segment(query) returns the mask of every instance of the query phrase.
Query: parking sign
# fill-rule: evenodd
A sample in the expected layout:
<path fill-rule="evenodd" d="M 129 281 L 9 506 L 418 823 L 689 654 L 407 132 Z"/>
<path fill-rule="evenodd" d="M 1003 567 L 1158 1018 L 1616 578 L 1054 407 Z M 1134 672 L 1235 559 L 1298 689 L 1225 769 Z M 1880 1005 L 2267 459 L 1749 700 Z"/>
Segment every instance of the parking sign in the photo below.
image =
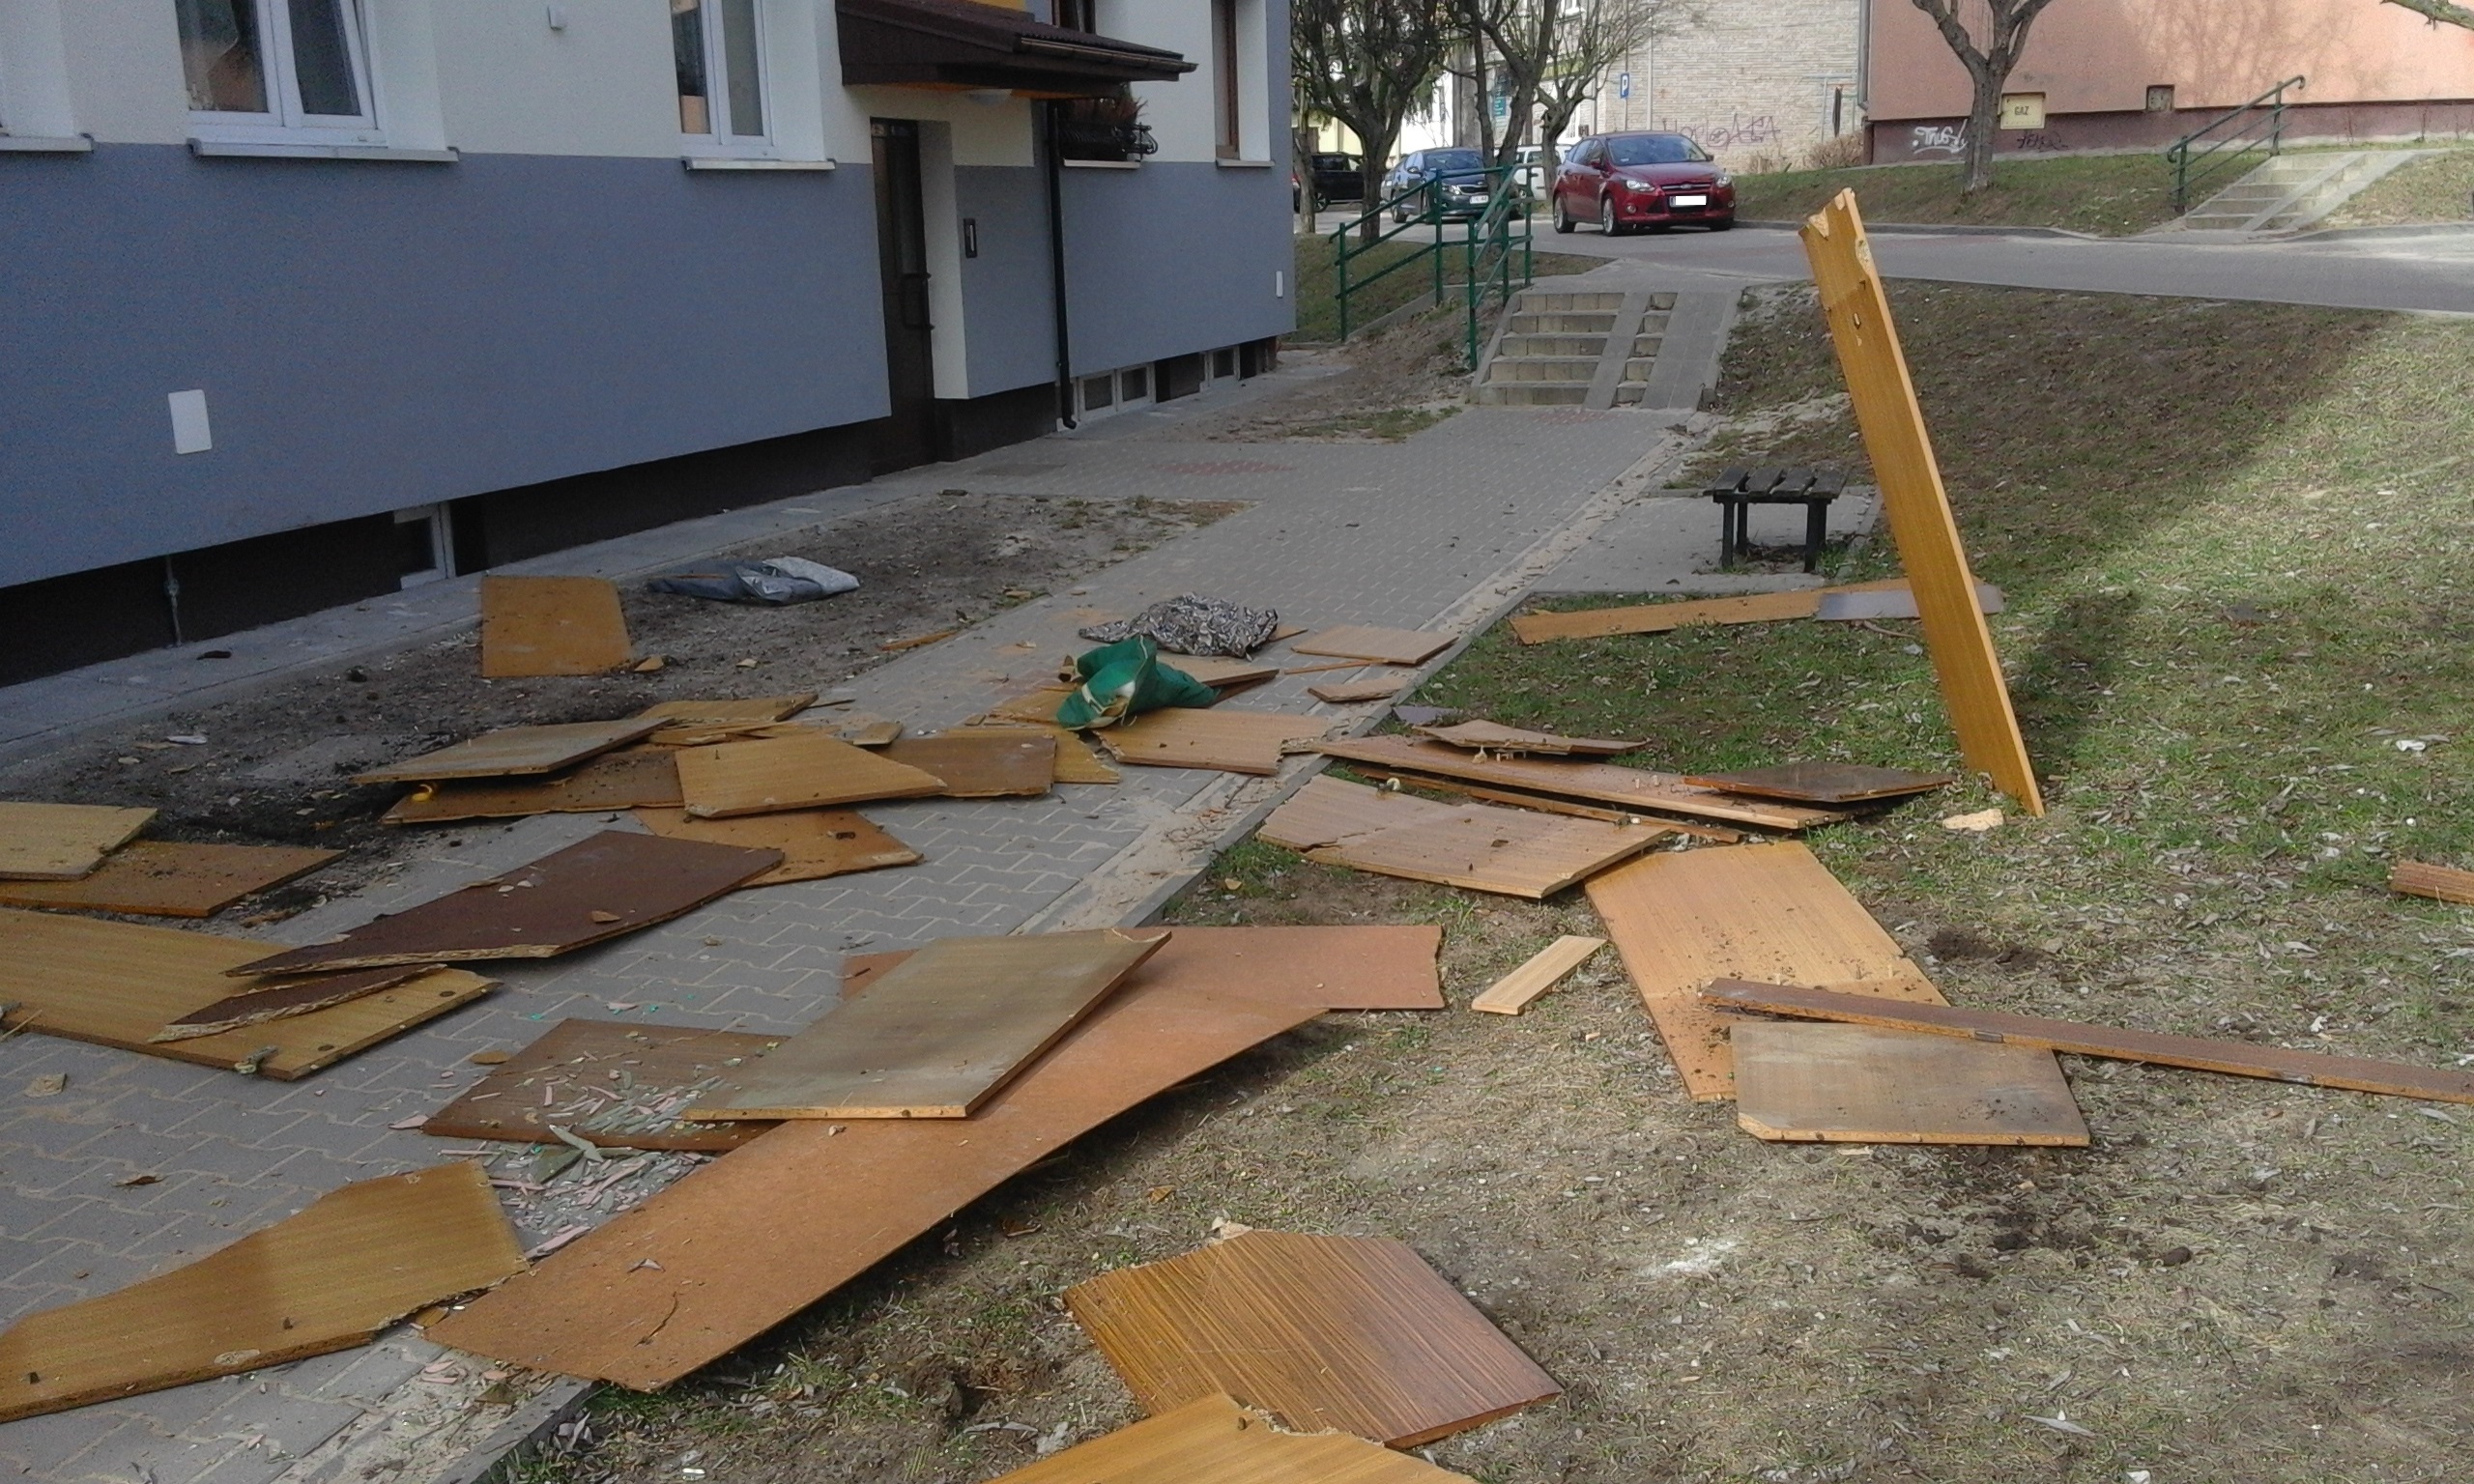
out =
<path fill-rule="evenodd" d="M 1631 75 L 1627 71 L 1617 73 L 1617 95 L 1620 100 L 1628 100 L 1631 95 Z"/>

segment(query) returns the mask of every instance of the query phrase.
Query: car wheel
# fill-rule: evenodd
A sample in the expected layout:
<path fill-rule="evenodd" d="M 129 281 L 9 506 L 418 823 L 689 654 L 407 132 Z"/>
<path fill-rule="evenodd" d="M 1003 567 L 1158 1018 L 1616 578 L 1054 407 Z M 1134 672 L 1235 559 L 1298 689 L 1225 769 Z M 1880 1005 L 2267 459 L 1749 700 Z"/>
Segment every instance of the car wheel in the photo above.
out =
<path fill-rule="evenodd" d="M 1598 220 L 1601 231 L 1604 235 L 1610 236 L 1623 235 L 1624 230 L 1618 219 L 1611 196 L 1601 198 Z"/>
<path fill-rule="evenodd" d="M 1553 222 L 1554 230 L 1560 234 L 1572 234 L 1576 225 L 1568 211 L 1568 205 L 1559 194 L 1554 201 Z"/>

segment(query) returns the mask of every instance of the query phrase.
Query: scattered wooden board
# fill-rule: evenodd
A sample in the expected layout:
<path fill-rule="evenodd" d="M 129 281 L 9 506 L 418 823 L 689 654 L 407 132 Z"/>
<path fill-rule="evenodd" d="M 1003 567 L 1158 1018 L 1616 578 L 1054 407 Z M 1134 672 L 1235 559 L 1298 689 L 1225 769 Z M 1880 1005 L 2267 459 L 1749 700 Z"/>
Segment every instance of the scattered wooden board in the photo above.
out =
<path fill-rule="evenodd" d="M 1332 719 L 1279 713 L 1171 707 L 1148 712 L 1130 721 L 1095 733 L 1103 746 L 1120 762 L 1141 765 L 1211 769 L 1265 776 L 1278 772 L 1282 756 L 1325 734 L 1334 724 Z"/>
<path fill-rule="evenodd" d="M 667 748 L 711 745 L 722 742 L 802 735 L 809 729 L 803 724 L 748 720 L 739 721 L 666 724 L 646 740 L 651 744 Z"/>
<path fill-rule="evenodd" d="M 1765 1140 L 2072 1147 L 2086 1147 L 2089 1132 L 2052 1052 L 2032 1048 L 1980 1043 L 1857 1025 L 1742 1020 L 1731 1030 L 1739 1127 Z"/>
<path fill-rule="evenodd" d="M 2294 1050 L 2237 1041 L 2156 1033 L 1937 1004 L 1907 1004 L 1831 990 L 1723 980 L 1703 990 L 1705 1001 L 1728 1009 L 1827 1020 L 2120 1060 L 2130 1060 L 2305 1085 L 2474 1104 L 2474 1072 Z"/>
<path fill-rule="evenodd" d="M 1921 773 L 1892 768 L 1831 762 L 1798 761 L 1771 766 L 1729 772 L 1684 775 L 1686 784 L 1734 793 L 1828 805 L 1845 805 L 1929 792 L 1956 782 L 1952 775 Z"/>
<path fill-rule="evenodd" d="M 226 1070 L 253 1062 L 258 1074 L 285 1081 L 306 1075 L 477 998 L 492 988 L 492 982 L 462 971 L 440 969 L 318 1011 L 221 1034 L 159 1044 L 151 1039 L 172 1022 L 245 990 L 273 988 L 271 984 L 235 984 L 230 971 L 264 955 L 266 943 L 179 929 L 53 914 L 0 909 L 0 1003 L 11 1004 L 6 1026 Z"/>
<path fill-rule="evenodd" d="M 1414 677 L 1410 675 L 1395 674 L 1309 686 L 1309 694 L 1317 699 L 1333 704 L 1346 704 L 1395 698 Z"/>
<path fill-rule="evenodd" d="M 905 728 L 902 722 L 871 712 L 852 710 L 832 716 L 820 723 L 816 728 L 827 736 L 861 748 L 883 749 L 902 736 Z M 766 732 L 767 736 L 796 736 L 798 732 L 786 728 Z"/>
<path fill-rule="evenodd" d="M 602 832 L 508 872 L 375 921 L 326 943 L 287 950 L 225 971 L 231 974 L 289 975 L 407 963 L 550 957 L 674 918 L 782 864 L 783 853 L 613 830 Z"/>
<path fill-rule="evenodd" d="M 324 1195 L 302 1211 L 193 1263 L 105 1295 L 29 1314 L 0 1334 L 0 1422 L 36 1415 L 284 1363 L 366 1343 L 389 1325 L 426 1305 L 491 1285 L 525 1269 L 523 1252 L 479 1166 L 459 1161 L 427 1170 L 358 1182 Z"/>
<path fill-rule="evenodd" d="M 967 725 L 959 730 L 1029 731 L 1049 736 L 1054 743 L 1054 776 L 1057 783 L 1099 785 L 1117 785 L 1122 779 L 1118 771 L 1101 758 L 1083 736 L 1050 721 L 1042 723 L 1014 720 L 994 720 Z"/>
<path fill-rule="evenodd" d="M 1472 1011 L 1510 1015 L 1519 1014 L 1528 1005 L 1607 944 L 1604 938 L 1566 934 L 1472 999 Z"/>
<path fill-rule="evenodd" d="M 1119 996 L 1154 989 L 1239 991 L 1334 1011 L 1440 1010 L 1446 1007 L 1436 963 L 1443 930 L 1431 926 L 1263 927 L 1180 928 L 1121 984 Z M 857 993 L 912 954 L 906 950 L 846 956 L 842 964 L 844 995 Z"/>
<path fill-rule="evenodd" d="M 901 739 L 884 748 L 880 756 L 932 774 L 943 782 L 942 797 L 981 798 L 1037 796 L 1048 792 L 1056 776 L 1057 748 L 1051 737 L 980 729 Z"/>
<path fill-rule="evenodd" d="M 1002 1475 L 991 1484 L 1451 1484 L 1468 1477 L 1342 1432 L 1291 1433 L 1218 1392 Z"/>
<path fill-rule="evenodd" d="M 1159 659 L 1162 665 L 1180 671 L 1194 679 L 1224 693 L 1269 681 L 1281 673 L 1280 667 L 1233 657 L 1182 655 L 1164 651 Z"/>
<path fill-rule="evenodd" d="M 1163 1413 L 1218 1392 L 1270 1412 L 1298 1430 L 1335 1429 L 1405 1450 L 1560 1395 L 1557 1384 L 1405 1243 L 1390 1240 L 1252 1231 L 1164 1262 L 1118 1270 L 1065 1290 L 1065 1303 L 1147 1413 Z"/>
<path fill-rule="evenodd" d="M 2474 871 L 2412 861 L 2400 860 L 2392 868 L 2389 882 L 2392 891 L 2402 895 L 2411 895 L 2460 904 L 2474 904 Z"/>
<path fill-rule="evenodd" d="M 430 964 L 410 964 L 273 982 L 178 1014 L 146 1040 L 152 1044 L 192 1040 L 319 1011 L 396 985 L 433 971 Z"/>
<path fill-rule="evenodd" d="M 1594 738 L 1575 738 L 1497 724 L 1491 721 L 1476 720 L 1449 726 L 1426 726 L 1413 728 L 1424 735 L 1462 749 L 1555 756 L 1613 756 L 1637 750 L 1645 744 L 1641 741 Z"/>
<path fill-rule="evenodd" d="M 1919 615 L 1913 590 L 1902 581 L 1895 585 L 1878 590 L 1827 589 L 1813 617 L 1821 621 L 1845 622 L 1888 619 L 1913 619 Z M 2005 596 L 1998 586 L 1979 581 L 1976 585 L 1979 611 L 1987 615 L 2002 613 L 2006 606 Z"/>
<path fill-rule="evenodd" d="M 847 810 L 791 811 L 728 819 L 698 819 L 677 809 L 638 809 L 634 815 L 657 836 L 781 852 L 783 863 L 739 884 L 746 889 L 826 877 L 919 863 L 924 857 L 860 814 Z"/>
<path fill-rule="evenodd" d="M 1097 931 L 948 938 L 933 943 L 885 975 L 867 996 L 840 1005 L 762 1060 L 726 1077 L 707 1098 L 679 1116 L 692 1120 L 772 1119 L 964 1118 L 1078 1024 L 1163 942 L 1105 928 Z"/>
<path fill-rule="evenodd" d="M 520 817 L 551 813 L 599 813 L 630 808 L 677 807 L 682 800 L 674 753 L 660 746 L 632 746 L 595 756 L 569 771 L 538 778 L 446 780 L 419 785 L 380 817 L 383 823 L 398 825 L 435 823 L 476 818 Z"/>
<path fill-rule="evenodd" d="M 156 816 L 154 809 L 43 803 L 0 802 L 0 879 L 72 880 L 96 870 L 110 852 L 133 839 Z"/>
<path fill-rule="evenodd" d="M 16 906 L 198 918 L 208 917 L 243 899 L 302 875 L 340 857 L 338 851 L 295 847 L 134 841 L 119 848 L 87 876 L 68 881 L 0 881 L 0 903 Z"/>
<path fill-rule="evenodd" d="M 1315 633 L 1291 644 L 1295 653 L 1334 656 L 1404 666 L 1420 666 L 1453 643 L 1457 636 L 1422 631 L 1357 625 L 1342 625 Z"/>
<path fill-rule="evenodd" d="M 1874 264 L 1853 190 L 1843 190 L 1804 225 L 1801 234 L 1863 440 L 1880 486 L 1882 505 L 1918 607 L 1923 634 L 1965 760 L 2033 816 L 2044 813 L 2044 807 L 1913 388 L 1884 288 Z"/>
<path fill-rule="evenodd" d="M 1517 615 L 1510 620 L 1515 637 L 1525 645 L 1556 640 L 1661 633 L 1695 624 L 1733 624 L 1811 619 L 1831 596 L 1906 589 L 1904 577 L 1862 584 L 1708 599 L 1666 602 L 1559 613 L 1539 613 Z"/>
<path fill-rule="evenodd" d="M 1940 993 L 1856 899 L 1800 843 L 1779 842 L 1704 848 L 1647 857 L 1590 880 L 1587 889 L 1691 1097 L 1700 1101 L 1733 1097 L 1734 1070 L 1727 1031 L 1739 1018 L 1700 1000 L 1699 989 L 1715 979 L 1746 979 L 1794 984 L 1831 984 L 1902 999 L 1942 1003 Z"/>
<path fill-rule="evenodd" d="M 1058 709 L 1079 688 L 1059 682 L 1044 685 L 1026 693 L 1000 701 L 985 714 L 990 719 L 1020 722 L 1042 726 L 1057 726 Z"/>
<path fill-rule="evenodd" d="M 820 732 L 810 735 L 685 749 L 676 756 L 686 811 L 699 817 L 714 818 L 938 794 L 945 785 L 936 776 Z"/>
<path fill-rule="evenodd" d="M 484 576 L 481 581 L 481 674 L 488 678 L 599 674 L 629 663 L 634 656 L 615 585 L 603 579 L 587 577 L 521 577 Z"/>
<path fill-rule="evenodd" d="M 641 718 L 653 719 L 680 727 L 749 722 L 763 723 L 785 722 L 817 702 L 817 693 L 797 693 L 789 695 L 735 699 L 684 699 L 655 703 L 638 714 Z"/>
<path fill-rule="evenodd" d="M 659 722 L 634 718 L 600 722 L 519 727 L 498 729 L 427 755 L 355 775 L 354 781 L 360 784 L 417 783 L 450 779 L 513 777 L 553 773 L 645 737 L 661 727 Z"/>
<path fill-rule="evenodd" d="M 1415 774 L 1427 774 L 1524 791 L 1608 804 L 1632 813 L 1683 815 L 1773 830 L 1800 830 L 1848 818 L 1843 812 L 1740 797 L 1685 784 L 1680 776 L 1596 762 L 1551 759 L 1489 757 L 1482 760 L 1447 744 L 1392 735 L 1325 742 L 1318 749 L 1328 756 Z"/>
<path fill-rule="evenodd" d="M 1481 805 L 1446 805 L 1318 776 L 1267 818 L 1259 833 L 1268 842 L 1301 850 L 1309 860 L 1410 879 L 1424 880 L 1539 900 L 1655 844 L 1667 833 L 1654 824 L 1610 824 Z"/>
<path fill-rule="evenodd" d="M 1541 812 L 1619 823 L 1643 821 L 1676 834 L 1725 843 L 1737 842 L 1745 838 L 1741 832 L 1726 827 L 1689 822 L 1669 816 L 1646 815 L 1636 812 L 1597 807 L 1520 790 L 1482 786 L 1461 781 L 1411 775 L 1401 780 L 1422 789 L 1510 805 Z"/>
<path fill-rule="evenodd" d="M 775 1126 L 758 1122 L 695 1123 L 678 1116 L 691 1100 L 712 1090 L 721 1079 L 783 1042 L 779 1036 L 586 1019 L 564 1019 L 511 1056 L 429 1118 L 420 1130 L 433 1137 L 547 1143 L 557 1138 L 552 1125 L 600 1147 L 721 1152 L 743 1145 Z"/>

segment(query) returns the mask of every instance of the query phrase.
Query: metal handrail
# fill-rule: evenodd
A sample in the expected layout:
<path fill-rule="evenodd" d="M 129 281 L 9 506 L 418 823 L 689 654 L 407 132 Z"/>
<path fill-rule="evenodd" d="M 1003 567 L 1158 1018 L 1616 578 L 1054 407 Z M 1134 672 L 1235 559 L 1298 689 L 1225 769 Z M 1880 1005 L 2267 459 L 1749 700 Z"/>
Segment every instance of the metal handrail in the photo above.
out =
<path fill-rule="evenodd" d="M 1358 295 L 1390 275 L 1424 264 L 1430 272 L 1432 301 L 1442 304 L 1446 291 L 1446 257 L 1453 241 L 1446 237 L 1439 180 L 1421 182 L 1376 203 L 1330 234 L 1335 259 L 1339 338 L 1344 342 L 1353 331 L 1353 301 Z M 1529 205 L 1515 186 L 1517 166 L 1507 166 L 1453 173 L 1453 179 L 1483 178 L 1491 182 L 1486 207 L 1461 239 L 1471 364 L 1477 358 L 1476 324 L 1487 293 L 1498 292 L 1508 300 L 1512 272 L 1510 247 L 1516 242 L 1521 248 L 1518 271 L 1521 286 L 1531 280 L 1534 255 Z M 1353 280 L 1349 265 L 1371 250 L 1421 228 L 1430 228 L 1433 235 L 1414 251 Z M 1405 213 L 1414 201 L 1417 214 L 1361 243 L 1354 240 L 1366 222 L 1392 212 Z M 1520 203 L 1521 233 L 1515 238 L 1510 226 L 1515 201 Z M 1492 289 L 1481 282 L 1481 267 L 1501 283 Z"/>
<path fill-rule="evenodd" d="M 2286 91 L 2306 86 L 2307 77 L 2296 74 L 2175 141 L 2165 153 L 2174 169 L 2172 206 L 2176 216 L 2188 212 L 2193 185 L 2217 175 L 2262 147 L 2259 130 L 2265 128 L 2264 151 L 2272 157 L 2280 154 Z M 2194 148 L 2201 139 L 2241 120 L 2241 127 L 2201 149 Z"/>

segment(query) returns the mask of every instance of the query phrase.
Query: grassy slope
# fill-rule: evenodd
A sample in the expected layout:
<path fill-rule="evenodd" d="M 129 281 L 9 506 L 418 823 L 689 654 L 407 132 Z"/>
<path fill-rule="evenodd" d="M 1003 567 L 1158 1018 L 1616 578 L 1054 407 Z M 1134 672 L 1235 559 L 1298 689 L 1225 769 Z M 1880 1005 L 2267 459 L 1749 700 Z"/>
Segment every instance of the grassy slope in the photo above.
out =
<path fill-rule="evenodd" d="M 1330 238 L 1296 239 L 1296 281 L 1298 327 L 1293 338 L 1302 343 L 1327 342 L 1338 337 L 1337 276 Z M 1424 263 L 1398 271 L 1353 297 L 1352 324 L 1360 326 L 1430 291 L 1433 282 L 1431 265 Z M 1351 257 L 1351 281 L 1363 282 L 1366 277 L 1418 251 L 1415 228 L 1411 234 L 1369 249 L 1364 258 Z M 1533 271 L 1538 277 L 1584 272 L 1602 266 L 1604 259 L 1534 251 Z M 1459 280 L 1459 248 L 1453 247 L 1446 259 L 1447 282 Z M 1461 230 L 1455 222 L 1447 231 Z"/>
<path fill-rule="evenodd" d="M 2126 235 L 2171 220 L 2171 171 L 2158 155 L 2005 157 L 1999 160 L 1993 185 L 1973 200 L 1960 193 L 1958 165 L 1897 166 L 1737 176 L 1739 214 L 1747 220 L 1796 219 L 1813 213 L 1841 188 L 1855 187 L 1868 220 L 1881 222 L 2056 227 L 2105 235 Z"/>
<path fill-rule="evenodd" d="M 2406 163 L 2344 205 L 2319 225 L 2327 227 L 2377 226 L 2467 221 L 2470 202 L 2474 202 L 2474 150 L 2457 149 Z"/>

